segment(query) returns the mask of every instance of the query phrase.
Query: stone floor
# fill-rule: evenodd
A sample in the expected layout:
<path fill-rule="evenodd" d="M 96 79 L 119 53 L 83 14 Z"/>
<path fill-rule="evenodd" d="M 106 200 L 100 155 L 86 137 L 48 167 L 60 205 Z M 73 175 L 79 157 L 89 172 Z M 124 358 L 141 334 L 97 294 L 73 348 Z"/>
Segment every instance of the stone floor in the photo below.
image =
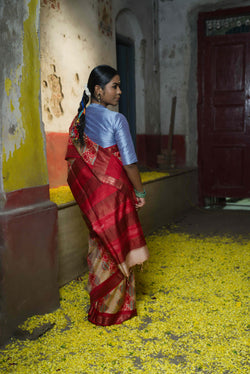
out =
<path fill-rule="evenodd" d="M 198 207 L 191 210 L 185 215 L 184 215 L 175 222 L 178 223 L 178 231 L 184 232 L 197 235 L 203 234 L 210 235 L 226 234 L 226 233 L 245 236 L 250 235 L 250 211 L 244 210 L 205 209 L 199 208 Z"/>

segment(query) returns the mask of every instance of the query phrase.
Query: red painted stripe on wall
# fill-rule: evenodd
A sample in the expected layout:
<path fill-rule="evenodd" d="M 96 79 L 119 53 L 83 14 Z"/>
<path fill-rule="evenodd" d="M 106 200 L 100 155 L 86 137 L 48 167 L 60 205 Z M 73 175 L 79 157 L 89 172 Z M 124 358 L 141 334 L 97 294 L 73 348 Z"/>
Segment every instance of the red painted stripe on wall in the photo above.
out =
<path fill-rule="evenodd" d="M 176 165 L 177 167 L 181 167 L 185 166 L 186 162 L 186 151 L 185 136 L 183 135 L 173 135 L 173 141 L 172 146 L 176 153 Z M 161 149 L 167 149 L 168 139 L 168 135 L 162 135 L 161 140 Z"/>
<path fill-rule="evenodd" d="M 67 164 L 65 160 L 66 149 L 67 147 L 68 133 L 61 133 L 51 132 L 46 134 L 46 140 L 48 171 L 50 188 L 54 188 L 67 185 Z M 167 148 L 168 140 L 168 135 L 156 135 L 140 134 L 136 136 L 137 149 L 137 153 L 139 164 L 152 168 L 157 168 L 157 155 L 161 154 L 162 150 Z M 176 167 L 181 167 L 185 166 L 186 158 L 185 135 L 173 135 L 173 148 L 176 153 L 175 157 L 176 159 Z"/>
<path fill-rule="evenodd" d="M 50 188 L 53 188 L 61 186 L 67 185 L 67 163 L 65 160 L 66 148 L 67 150 L 68 133 L 61 133 L 51 132 L 46 134 L 46 140 L 47 162 L 48 166 L 49 182 Z"/>
<path fill-rule="evenodd" d="M 157 161 L 157 155 L 161 154 L 163 149 L 167 149 L 168 139 L 168 135 L 156 135 L 140 134 L 136 136 L 137 149 L 137 153 L 139 164 L 152 168 L 158 168 Z M 186 158 L 185 135 L 173 135 L 173 149 L 176 153 L 175 157 L 176 159 L 176 167 L 181 167 L 185 166 Z"/>

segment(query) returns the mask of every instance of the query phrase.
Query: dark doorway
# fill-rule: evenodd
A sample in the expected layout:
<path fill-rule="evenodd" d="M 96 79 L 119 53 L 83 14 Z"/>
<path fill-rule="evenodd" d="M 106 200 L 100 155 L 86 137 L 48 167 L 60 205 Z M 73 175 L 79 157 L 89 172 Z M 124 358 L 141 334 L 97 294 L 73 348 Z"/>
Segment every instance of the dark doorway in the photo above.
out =
<path fill-rule="evenodd" d="M 134 144 L 136 144 L 136 121 L 135 98 L 135 61 L 134 44 L 131 40 L 118 35 L 116 39 L 117 57 L 117 69 L 120 75 L 121 81 L 121 87 L 122 93 L 121 98 L 119 104 L 119 112 L 125 115 L 128 121 L 130 128 L 130 130 Z"/>
<path fill-rule="evenodd" d="M 240 198 L 250 197 L 250 175 L 249 171 L 250 163 L 250 63 L 250 8 L 233 9 L 200 14 L 198 25 L 199 40 L 198 53 L 198 68 L 199 90 L 198 113 L 199 150 L 198 155 L 200 197 L 202 205 L 206 198 L 215 198 L 222 199 L 227 197 Z"/>

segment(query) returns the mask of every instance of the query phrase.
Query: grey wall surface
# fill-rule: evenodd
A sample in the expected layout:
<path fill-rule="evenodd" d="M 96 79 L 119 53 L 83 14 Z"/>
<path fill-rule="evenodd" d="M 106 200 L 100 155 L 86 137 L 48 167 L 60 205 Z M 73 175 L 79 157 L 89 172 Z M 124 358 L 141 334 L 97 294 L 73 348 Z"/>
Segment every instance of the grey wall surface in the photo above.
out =
<path fill-rule="evenodd" d="M 175 126 L 175 134 L 184 134 L 186 138 L 187 162 L 188 167 L 197 165 L 197 112 L 196 108 L 197 102 L 197 22 L 199 12 L 212 11 L 223 8 L 241 7 L 250 5 L 250 0 L 159 0 L 159 48 L 160 70 L 160 86 L 161 134 L 168 134 L 168 121 L 171 105 L 171 100 L 173 96 L 177 96 L 177 102 Z"/>

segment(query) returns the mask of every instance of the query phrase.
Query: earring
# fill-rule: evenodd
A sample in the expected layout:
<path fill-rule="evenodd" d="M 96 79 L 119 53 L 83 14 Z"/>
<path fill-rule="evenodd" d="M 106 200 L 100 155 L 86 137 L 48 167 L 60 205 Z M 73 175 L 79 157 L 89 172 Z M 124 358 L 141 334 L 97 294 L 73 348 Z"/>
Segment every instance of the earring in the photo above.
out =
<path fill-rule="evenodd" d="M 98 97 L 98 101 L 100 104 L 101 100 L 101 94 L 99 92 Z"/>

